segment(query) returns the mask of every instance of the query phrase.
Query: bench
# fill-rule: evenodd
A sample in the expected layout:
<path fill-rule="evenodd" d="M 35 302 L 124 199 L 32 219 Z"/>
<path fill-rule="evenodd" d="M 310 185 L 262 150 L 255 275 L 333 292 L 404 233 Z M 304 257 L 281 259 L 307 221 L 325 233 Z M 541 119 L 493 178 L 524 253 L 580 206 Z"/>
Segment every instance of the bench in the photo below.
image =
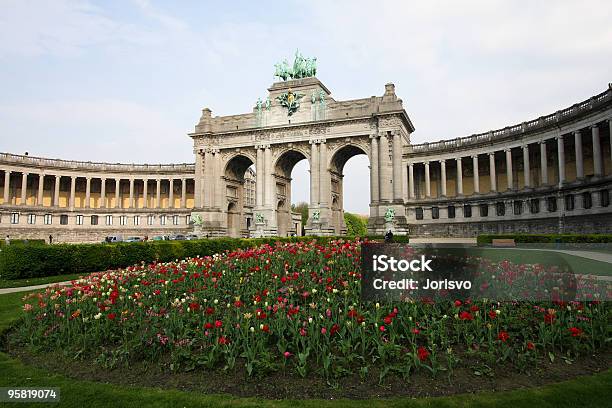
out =
<path fill-rule="evenodd" d="M 514 239 L 492 239 L 492 246 L 495 247 L 505 248 L 514 247 L 516 246 Z"/>

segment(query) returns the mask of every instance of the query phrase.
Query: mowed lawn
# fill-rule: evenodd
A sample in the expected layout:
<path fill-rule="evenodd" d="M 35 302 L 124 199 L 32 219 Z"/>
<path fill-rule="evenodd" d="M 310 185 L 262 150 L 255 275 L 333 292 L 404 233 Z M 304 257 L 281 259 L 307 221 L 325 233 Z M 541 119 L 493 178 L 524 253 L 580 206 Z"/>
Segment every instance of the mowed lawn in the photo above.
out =
<path fill-rule="evenodd" d="M 56 407 L 189 407 L 311 407 L 315 408 L 334 407 L 361 407 L 374 408 L 381 407 L 489 407 L 493 406 L 518 408 L 535 406 L 539 408 L 554 407 L 612 407 L 612 369 L 600 374 L 536 388 L 506 392 L 473 394 L 445 397 L 412 399 L 408 398 L 388 399 L 352 400 L 267 400 L 252 398 L 238 398 L 227 395 L 205 395 L 201 393 L 152 388 L 122 386 L 70 379 L 62 375 L 52 373 L 26 365 L 4 353 L 0 353 L 0 387 L 60 387 L 61 399 L 60 403 L 47 404 L 39 403 L 7 403 L 2 406 L 31 407 L 51 406 Z M 6 331 L 18 318 L 21 312 L 21 299 L 27 292 L 0 295 L 0 332 Z"/>

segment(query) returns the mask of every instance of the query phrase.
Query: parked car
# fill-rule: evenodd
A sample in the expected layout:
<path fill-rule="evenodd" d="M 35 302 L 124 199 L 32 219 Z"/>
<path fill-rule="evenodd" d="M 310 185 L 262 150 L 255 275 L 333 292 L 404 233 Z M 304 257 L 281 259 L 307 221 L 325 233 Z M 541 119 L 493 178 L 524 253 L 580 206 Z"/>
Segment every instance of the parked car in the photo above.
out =
<path fill-rule="evenodd" d="M 133 237 L 129 237 L 124 240 L 124 242 L 142 242 L 142 238 L 134 236 Z"/>
<path fill-rule="evenodd" d="M 111 236 L 107 236 L 104 241 L 104 242 L 109 243 L 123 242 L 123 237 L 120 235 L 115 235 Z"/>
<path fill-rule="evenodd" d="M 198 235 L 194 234 L 190 234 L 186 235 L 186 240 L 196 240 L 201 238 Z"/>
<path fill-rule="evenodd" d="M 151 239 L 151 240 L 156 241 L 168 240 L 170 238 L 167 236 L 157 235 L 159 236 L 153 236 Z"/>
<path fill-rule="evenodd" d="M 186 236 L 182 234 L 178 234 L 170 236 L 170 240 L 186 240 Z"/>

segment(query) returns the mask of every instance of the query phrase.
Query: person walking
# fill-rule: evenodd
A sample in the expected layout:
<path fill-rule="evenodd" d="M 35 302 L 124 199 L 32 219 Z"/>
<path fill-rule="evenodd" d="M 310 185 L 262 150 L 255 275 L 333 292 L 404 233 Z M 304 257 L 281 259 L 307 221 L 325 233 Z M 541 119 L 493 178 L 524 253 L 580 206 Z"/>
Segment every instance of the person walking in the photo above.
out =
<path fill-rule="evenodd" d="M 53 237 L 50 233 L 49 238 L 49 244 L 51 245 L 53 242 Z"/>
<path fill-rule="evenodd" d="M 7 246 L 10 245 L 10 238 L 8 234 L 5 239 L 5 243 Z"/>

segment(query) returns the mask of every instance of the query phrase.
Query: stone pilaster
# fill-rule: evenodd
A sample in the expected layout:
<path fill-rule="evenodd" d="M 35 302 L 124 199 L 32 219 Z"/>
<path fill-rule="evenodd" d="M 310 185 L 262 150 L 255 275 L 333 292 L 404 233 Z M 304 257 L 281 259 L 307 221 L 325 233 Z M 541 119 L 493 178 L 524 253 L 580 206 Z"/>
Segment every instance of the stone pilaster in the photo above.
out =
<path fill-rule="evenodd" d="M 330 190 L 331 184 L 330 175 L 328 170 L 327 145 L 325 140 L 321 140 L 319 146 L 319 165 L 320 167 L 319 174 L 320 179 L 319 186 L 320 189 L 319 196 L 320 207 L 326 207 L 330 206 L 331 202 L 331 194 Z"/>
<path fill-rule="evenodd" d="M 256 148 L 256 206 L 259 210 L 263 206 L 264 194 L 264 154 L 263 150 L 259 145 Z M 311 184 L 312 187 L 312 181 Z M 312 190 L 311 193 L 312 196 Z"/>
<path fill-rule="evenodd" d="M 311 198 L 310 196 L 311 207 L 319 207 L 319 161 L 318 146 L 315 140 L 310 140 L 311 150 L 310 175 Z"/>
<path fill-rule="evenodd" d="M 402 149 L 401 136 L 399 131 L 393 131 L 393 148 L 392 155 L 393 161 L 392 165 L 393 195 L 393 201 L 400 201 L 402 198 L 402 174 L 401 167 Z"/>
<path fill-rule="evenodd" d="M 377 203 L 380 199 L 380 188 L 379 183 L 380 179 L 379 174 L 379 158 L 378 135 L 372 134 L 370 137 L 371 160 L 370 165 L 370 177 L 371 199 L 372 203 Z M 412 175 L 412 164 L 410 164 L 411 177 L 410 190 L 411 191 L 410 196 L 412 199 L 414 196 L 414 183 Z"/>
<path fill-rule="evenodd" d="M 379 151 L 379 169 L 380 191 L 380 200 L 386 202 L 391 201 L 391 180 L 389 174 L 389 144 L 387 136 L 383 134 L 380 136 Z"/>

